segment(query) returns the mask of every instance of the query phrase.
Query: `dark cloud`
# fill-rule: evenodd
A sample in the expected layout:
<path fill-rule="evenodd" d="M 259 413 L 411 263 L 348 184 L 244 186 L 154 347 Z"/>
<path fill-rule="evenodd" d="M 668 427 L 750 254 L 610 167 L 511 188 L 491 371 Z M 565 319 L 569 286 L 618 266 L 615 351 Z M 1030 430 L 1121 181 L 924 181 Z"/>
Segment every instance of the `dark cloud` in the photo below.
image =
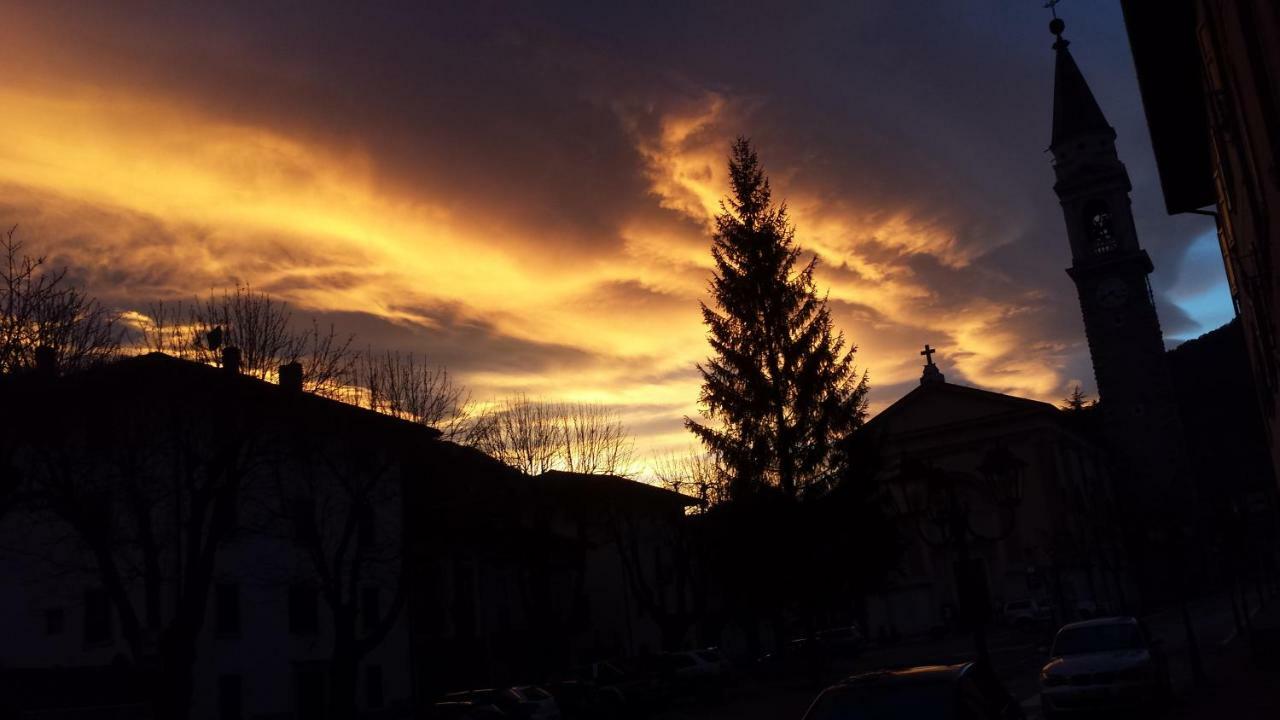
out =
<path fill-rule="evenodd" d="M 696 396 L 692 361 L 706 350 L 568 337 L 573 312 L 612 339 L 622 326 L 659 345 L 664 320 L 693 341 L 708 241 L 699 188 L 714 193 L 728 138 L 751 135 L 773 179 L 776 197 L 791 201 L 800 234 L 822 258 L 818 281 L 831 285 L 833 312 L 872 374 L 876 403 L 887 402 L 914 384 L 920 344 L 935 344 L 950 379 L 1048 396 L 1065 382 L 1092 378 L 1074 286 L 1062 270 L 1071 262 L 1047 153 L 1054 61 L 1042 3 L 977 2 L 813 3 L 505 3 L 336 2 L 104 3 L 52 0 L 20 7 L 0 30 L 13 87 L 68 97 L 142 97 L 225 128 L 256 129 L 325 155 L 385 209 L 434 218 L 449 232 L 408 234 L 421 257 L 448 253 L 460 233 L 537 282 L 560 283 L 540 301 L 496 303 L 487 287 L 468 293 L 426 260 L 412 279 L 360 231 L 317 240 L 314 231 L 225 227 L 169 209 L 129 210 L 4 178 L 0 217 L 14 216 L 97 293 L 123 308 L 245 282 L 298 301 L 375 345 L 420 351 L 462 373 L 505 373 L 636 387 L 685 385 Z M 1222 286 L 1222 268 L 1189 249 L 1206 224 L 1165 214 L 1118 6 L 1110 3 L 1063 7 L 1073 51 L 1116 132 L 1130 174 L 1139 235 L 1157 265 L 1152 281 L 1166 335 L 1184 336 L 1200 326 L 1178 303 Z M 244 152 L 276 152 L 269 171 L 246 173 L 246 201 L 284 184 L 304 193 L 320 181 L 314 167 L 275 147 Z M 648 431 L 678 428 L 680 411 L 664 400 L 650 406 L 620 399 Z"/>
<path fill-rule="evenodd" d="M 430 324 L 394 323 L 382 317 L 361 313 L 326 312 L 312 313 L 320 321 L 356 334 L 359 342 L 378 350 L 397 350 L 416 353 L 431 363 L 445 366 L 462 377 L 478 373 L 509 373 L 526 375 L 570 373 L 594 366 L 602 359 L 583 349 L 562 344 L 537 342 L 506 334 L 485 318 L 456 306 L 412 307 L 413 314 L 430 319 Z"/>

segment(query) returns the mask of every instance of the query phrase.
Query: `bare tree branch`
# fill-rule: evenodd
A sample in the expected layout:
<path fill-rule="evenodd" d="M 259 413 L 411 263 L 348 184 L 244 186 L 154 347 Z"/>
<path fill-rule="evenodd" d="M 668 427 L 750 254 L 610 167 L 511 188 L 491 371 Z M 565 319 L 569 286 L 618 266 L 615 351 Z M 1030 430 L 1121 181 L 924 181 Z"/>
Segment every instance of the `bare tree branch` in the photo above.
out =
<path fill-rule="evenodd" d="M 344 382 L 351 376 L 359 355 L 352 350 L 354 335 L 340 335 L 332 325 L 325 328 L 313 319 L 309 327 L 296 327 L 289 305 L 244 285 L 191 303 L 168 306 L 160 302 L 152 306 L 142 332 L 144 345 L 148 349 L 207 364 L 220 365 L 222 347 L 235 346 L 241 350 L 242 373 L 265 380 L 274 379 L 280 366 L 298 361 L 303 365 L 304 389 L 329 397 L 340 397 L 345 391 Z"/>
<path fill-rule="evenodd" d="M 728 499 L 727 475 L 717 463 L 713 456 L 696 448 L 692 448 L 683 453 L 674 452 L 653 457 L 650 464 L 650 472 L 662 487 L 698 499 L 701 504 L 692 511 L 698 512 Z"/>
<path fill-rule="evenodd" d="M 469 427 L 464 441 L 526 474 L 535 475 L 551 470 L 625 476 L 630 475 L 634 449 L 633 439 L 615 411 L 603 405 L 583 403 L 559 403 L 529 399 L 521 394 L 495 404 L 475 417 Z"/>
<path fill-rule="evenodd" d="M 48 268 L 44 256 L 28 256 L 23 251 L 23 243 L 16 239 L 16 226 L 0 237 L 0 374 L 24 371 L 35 367 L 37 349 L 44 348 L 53 352 L 58 366 L 65 369 L 77 369 L 109 360 L 118 354 L 123 336 L 119 317 L 67 281 L 66 270 Z"/>

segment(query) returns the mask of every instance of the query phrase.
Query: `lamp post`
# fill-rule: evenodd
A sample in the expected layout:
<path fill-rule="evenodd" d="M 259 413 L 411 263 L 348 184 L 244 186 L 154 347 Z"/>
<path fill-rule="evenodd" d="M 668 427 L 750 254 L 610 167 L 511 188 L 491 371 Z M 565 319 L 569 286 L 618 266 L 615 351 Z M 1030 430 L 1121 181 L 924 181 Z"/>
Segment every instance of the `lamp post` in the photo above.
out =
<path fill-rule="evenodd" d="M 963 617 L 972 625 L 976 657 L 979 664 L 990 669 L 990 657 L 986 634 L 990 611 L 990 602 L 972 565 L 971 543 L 975 541 L 997 542 L 1008 537 L 1016 526 L 1016 510 L 1022 502 L 1026 464 L 1001 445 L 987 450 L 975 473 L 942 470 L 924 462 L 904 458 L 900 469 L 899 482 L 905 513 L 913 522 L 923 542 L 932 547 L 949 549 L 955 553 L 957 589 Z M 994 534 L 984 532 L 973 523 L 975 503 L 994 508 L 998 517 Z"/>

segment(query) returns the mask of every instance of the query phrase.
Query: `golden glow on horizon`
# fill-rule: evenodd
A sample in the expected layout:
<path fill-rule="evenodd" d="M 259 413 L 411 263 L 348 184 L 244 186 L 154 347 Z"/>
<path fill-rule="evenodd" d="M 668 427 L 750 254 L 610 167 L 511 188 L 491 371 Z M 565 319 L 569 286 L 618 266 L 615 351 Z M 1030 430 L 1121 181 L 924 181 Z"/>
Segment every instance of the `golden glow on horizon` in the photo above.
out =
<path fill-rule="evenodd" d="M 500 246 L 433 198 L 396 194 L 380 184 L 377 163 L 362 153 L 310 145 L 283 130 L 225 123 L 165 98 L 147 98 L 50 84 L 48 93 L 31 81 L 0 91 L 0 182 L 66 208 L 102 208 L 157 220 L 173 230 L 184 276 L 167 281 L 175 300 L 241 282 L 272 292 L 305 311 L 350 311 L 370 314 L 410 328 L 432 330 L 436 321 L 418 309 L 442 302 L 514 339 L 581 350 L 594 360 L 561 372 L 458 372 L 480 400 L 507 393 L 623 405 L 627 422 L 647 428 L 638 439 L 638 459 L 691 444 L 680 417 L 695 413 L 699 382 L 691 367 L 708 353 L 697 302 L 704 295 L 710 268 L 708 232 L 727 184 L 724 160 L 735 102 L 713 93 L 699 106 L 661 119 L 657 138 L 629 129 L 646 170 L 655 206 L 681 215 L 687 227 L 654 222 L 652 208 L 618 221 L 622 248 L 613 255 L 554 266 L 538 261 L 539 228 L 524 228 L 514 243 Z M 861 211 L 791 194 L 774 172 L 775 197 L 788 199 L 802 246 L 822 259 L 817 281 L 833 300 L 876 309 L 874 319 L 836 309 L 836 322 L 859 348 L 858 366 L 869 368 L 876 387 L 909 381 L 920 374 L 915 349 L 925 341 L 964 348 L 948 361 L 969 380 L 993 389 L 1054 401 L 1062 389 L 1062 368 L 1045 364 L 1057 351 L 1016 362 L 1020 340 L 1004 323 L 1020 309 L 983 302 L 938 312 L 937 291 L 877 246 L 901 255 L 928 254 L 948 268 L 965 268 L 970 260 L 946 228 L 893 210 Z M 113 262 L 142 266 L 150 261 L 125 232 L 97 228 Z M 764 153 L 767 168 L 784 169 L 786 161 Z M 609 301 L 601 287 L 621 286 L 618 299 Z M 894 399 L 873 395 L 876 410 Z"/>

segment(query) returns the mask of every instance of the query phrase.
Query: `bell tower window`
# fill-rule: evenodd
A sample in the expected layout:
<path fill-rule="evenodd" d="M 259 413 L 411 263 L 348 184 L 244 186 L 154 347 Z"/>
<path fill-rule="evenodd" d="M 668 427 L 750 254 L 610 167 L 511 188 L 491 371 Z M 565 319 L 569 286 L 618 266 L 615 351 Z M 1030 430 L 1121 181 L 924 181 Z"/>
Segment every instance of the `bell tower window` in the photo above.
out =
<path fill-rule="evenodd" d="M 1085 227 L 1091 253 L 1098 255 L 1110 253 L 1119 247 L 1113 231 L 1112 215 L 1106 204 L 1097 200 L 1092 200 L 1085 206 L 1084 215 Z"/>

